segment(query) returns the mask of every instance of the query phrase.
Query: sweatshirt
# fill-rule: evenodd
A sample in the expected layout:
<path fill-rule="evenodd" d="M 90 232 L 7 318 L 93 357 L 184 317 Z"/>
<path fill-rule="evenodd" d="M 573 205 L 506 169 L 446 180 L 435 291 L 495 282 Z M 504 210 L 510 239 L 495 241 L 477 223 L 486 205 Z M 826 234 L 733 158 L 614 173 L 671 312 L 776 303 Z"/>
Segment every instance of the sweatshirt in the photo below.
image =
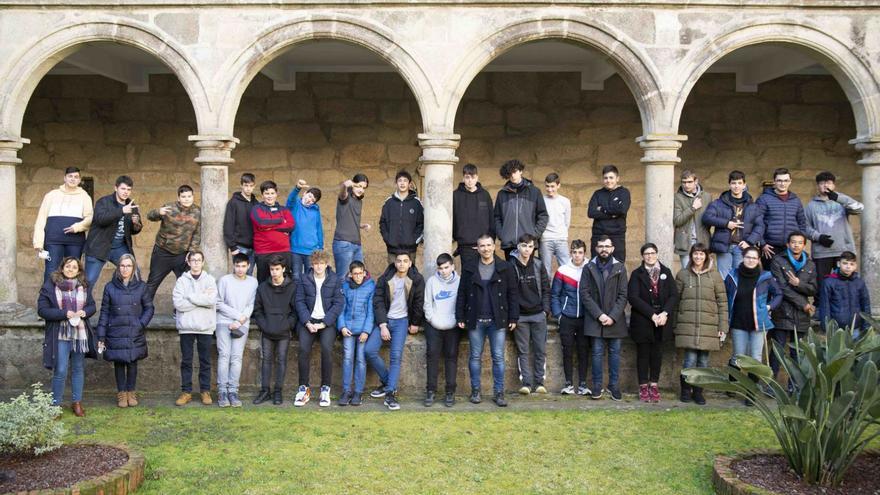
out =
<path fill-rule="evenodd" d="M 254 301 L 258 284 L 257 280 L 251 276 L 246 276 L 244 280 L 237 279 L 234 274 L 227 274 L 220 279 L 217 285 L 217 325 L 228 325 L 244 316 L 248 318 L 242 326 L 242 330 L 247 330 L 254 305 Z"/>
<path fill-rule="evenodd" d="M 571 220 L 571 205 L 570 200 L 566 197 L 558 194 L 554 197 L 544 196 L 544 200 L 548 214 L 548 221 L 547 226 L 541 238 L 542 240 L 555 241 L 567 241 Z"/>
<path fill-rule="evenodd" d="M 210 335 L 215 332 L 217 319 L 216 307 L 217 301 L 217 290 L 215 279 L 208 273 L 204 271 L 195 279 L 190 271 L 185 271 L 177 280 L 173 289 L 172 298 L 175 311 L 175 321 L 177 329 L 180 334 L 203 334 Z"/>
<path fill-rule="evenodd" d="M 310 255 L 316 250 L 324 248 L 324 242 L 320 209 L 317 203 L 307 206 L 303 205 L 302 200 L 299 196 L 301 189 L 297 187 L 292 190 L 287 199 L 286 207 L 291 210 L 295 226 L 294 230 L 290 233 L 290 251 L 297 254 Z"/>
<path fill-rule="evenodd" d="M 423 239 L 424 216 L 422 203 L 414 191 L 410 191 L 406 197 L 402 199 L 396 190 L 383 204 L 380 219 L 380 232 L 385 243 L 388 253 L 395 254 L 414 252 Z"/>
<path fill-rule="evenodd" d="M 492 198 L 479 182 L 476 185 L 476 190 L 472 192 L 467 190 L 463 181 L 453 193 L 453 237 L 459 248 L 476 246 L 477 240 L 480 236 L 487 233 L 494 236 L 494 218 Z"/>
<path fill-rule="evenodd" d="M 63 185 L 56 189 L 51 191 L 45 195 L 40 206 L 34 227 L 33 242 L 33 247 L 37 249 L 43 249 L 45 244 L 78 245 L 84 245 L 86 238 L 85 233 L 91 225 L 93 213 L 92 199 L 84 189 L 78 187 L 70 191 Z M 63 233 L 66 227 L 73 227 L 74 232 L 70 234 Z"/>
<path fill-rule="evenodd" d="M 290 251 L 290 239 L 289 235 L 295 225 L 291 212 L 277 202 L 271 206 L 266 205 L 263 201 L 252 207 L 250 216 L 254 232 L 253 243 L 255 254 L 260 255 L 272 253 L 281 253 Z"/>
<path fill-rule="evenodd" d="M 460 278 L 458 274 L 453 271 L 449 279 L 445 280 L 440 276 L 439 272 L 430 277 L 426 283 L 424 294 L 424 311 L 426 320 L 437 330 L 446 330 L 453 329 L 456 325 L 455 311 Z"/>
<path fill-rule="evenodd" d="M 825 247 L 817 242 L 811 243 L 811 254 L 814 259 L 838 257 L 845 251 L 857 252 L 851 227 L 849 223 L 849 215 L 860 215 L 864 208 L 863 204 L 842 193 L 837 193 L 839 197 L 834 201 L 827 198 L 823 199 L 818 196 L 813 197 L 805 208 L 806 223 L 810 228 L 815 230 L 820 234 L 830 235 L 834 242 L 831 247 Z"/>
<path fill-rule="evenodd" d="M 223 233 L 224 241 L 228 249 L 234 250 L 238 247 L 253 248 L 253 227 L 250 218 L 250 212 L 256 201 L 252 195 L 250 199 L 246 199 L 241 192 L 235 192 L 227 203 L 225 213 L 223 227 Z"/>
<path fill-rule="evenodd" d="M 514 250 L 511 254 L 510 261 L 514 267 L 518 283 L 520 317 L 519 321 L 527 322 L 533 321 L 530 316 L 539 316 L 538 321 L 543 320 L 543 313 L 551 311 L 551 294 L 549 278 L 541 261 L 533 256 L 529 258 L 528 263 L 524 265 L 519 257 L 518 251 Z"/>
<path fill-rule="evenodd" d="M 631 204 L 630 192 L 623 185 L 611 190 L 602 187 L 593 193 L 588 206 L 588 217 L 594 220 L 592 228 L 592 237 L 603 235 L 617 236 L 626 234 L 626 217 Z"/>
<path fill-rule="evenodd" d="M 163 216 L 159 214 L 159 209 L 152 209 L 147 216 L 148 220 L 162 222 L 156 236 L 155 245 L 172 254 L 182 254 L 188 252 L 194 247 L 199 247 L 201 234 L 200 229 L 201 212 L 199 206 L 195 204 L 185 208 L 178 202 L 164 204 L 163 206 L 171 208 L 170 212 Z"/>
<path fill-rule="evenodd" d="M 361 241 L 360 229 L 363 203 L 363 197 L 358 197 L 353 194 L 351 186 L 347 190 L 347 197 L 344 199 L 337 197 L 336 220 L 336 231 L 335 229 L 333 240 L 348 242 L 353 244 L 360 245 Z"/>

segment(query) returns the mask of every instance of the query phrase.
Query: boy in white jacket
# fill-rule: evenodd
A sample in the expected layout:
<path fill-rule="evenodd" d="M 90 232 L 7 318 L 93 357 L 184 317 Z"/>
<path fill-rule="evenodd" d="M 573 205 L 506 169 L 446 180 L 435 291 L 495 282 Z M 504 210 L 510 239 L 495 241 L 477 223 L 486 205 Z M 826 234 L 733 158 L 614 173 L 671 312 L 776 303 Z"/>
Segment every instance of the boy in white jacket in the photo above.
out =
<path fill-rule="evenodd" d="M 218 392 L 218 406 L 223 407 L 242 407 L 238 393 L 243 353 L 247 340 L 250 318 L 253 311 L 258 282 L 255 278 L 247 274 L 250 269 L 249 254 L 239 253 L 233 255 L 233 273 L 222 276 L 218 283 L 216 339 L 218 352 L 217 384 Z"/>
<path fill-rule="evenodd" d="M 437 386 L 440 355 L 444 358 L 446 389 L 444 404 L 448 407 L 453 407 L 456 383 L 458 351 L 461 333 L 456 324 L 455 309 L 460 278 L 454 269 L 453 258 L 446 252 L 437 257 L 437 272 L 426 281 L 424 296 L 424 303 L 427 371 L 426 396 L 423 404 L 427 407 L 433 405 Z"/>
<path fill-rule="evenodd" d="M 215 280 L 210 274 L 204 271 L 204 255 L 199 249 L 194 249 L 186 256 L 190 270 L 184 273 L 177 279 L 172 296 L 175 313 L 175 321 L 180 340 L 181 358 L 181 394 L 174 404 L 181 407 L 192 400 L 192 371 L 193 345 L 197 344 L 199 359 L 199 380 L 201 400 L 204 405 L 212 405 L 210 391 L 211 363 L 210 349 L 211 339 L 216 327 L 216 314 L 217 292 Z"/>

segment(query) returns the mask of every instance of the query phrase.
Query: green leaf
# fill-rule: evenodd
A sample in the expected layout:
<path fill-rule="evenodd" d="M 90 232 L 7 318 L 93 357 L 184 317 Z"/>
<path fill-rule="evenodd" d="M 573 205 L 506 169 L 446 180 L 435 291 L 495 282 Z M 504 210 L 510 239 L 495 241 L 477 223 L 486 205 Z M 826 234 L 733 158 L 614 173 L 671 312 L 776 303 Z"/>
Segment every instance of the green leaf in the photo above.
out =
<path fill-rule="evenodd" d="M 801 408 L 796 405 L 790 404 L 786 405 L 783 405 L 779 407 L 780 414 L 785 418 L 803 420 L 809 420 L 805 413 Z"/>

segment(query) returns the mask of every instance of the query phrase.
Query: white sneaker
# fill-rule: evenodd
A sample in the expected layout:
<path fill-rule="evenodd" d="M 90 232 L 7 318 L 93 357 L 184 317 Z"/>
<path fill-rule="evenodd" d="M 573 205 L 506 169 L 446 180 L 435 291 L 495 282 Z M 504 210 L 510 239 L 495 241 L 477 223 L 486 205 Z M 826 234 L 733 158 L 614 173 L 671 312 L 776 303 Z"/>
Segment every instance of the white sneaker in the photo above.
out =
<path fill-rule="evenodd" d="M 308 403 L 310 399 L 310 388 L 305 386 L 306 385 L 301 385 L 295 397 L 294 404 L 295 407 L 301 407 Z"/>
<path fill-rule="evenodd" d="M 327 407 L 331 405 L 330 394 L 330 386 L 322 386 L 320 392 L 319 407 Z"/>
<path fill-rule="evenodd" d="M 519 393 L 522 395 L 530 395 L 531 392 L 529 387 L 527 386 L 523 386 L 519 389 Z"/>
<path fill-rule="evenodd" d="M 566 383 L 560 392 L 563 395 L 571 395 L 575 394 L 575 389 L 572 384 L 568 383 Z"/>

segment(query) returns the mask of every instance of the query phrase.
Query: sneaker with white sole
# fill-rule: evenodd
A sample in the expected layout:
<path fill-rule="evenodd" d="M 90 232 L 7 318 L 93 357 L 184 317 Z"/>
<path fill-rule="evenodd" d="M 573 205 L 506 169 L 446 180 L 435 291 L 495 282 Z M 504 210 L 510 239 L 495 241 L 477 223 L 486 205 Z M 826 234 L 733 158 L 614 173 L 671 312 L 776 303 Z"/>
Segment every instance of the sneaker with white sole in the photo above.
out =
<path fill-rule="evenodd" d="M 295 407 L 301 407 L 308 403 L 310 399 L 310 388 L 301 384 L 295 397 L 294 404 Z"/>
<path fill-rule="evenodd" d="M 377 387 L 370 393 L 370 397 L 375 398 L 381 398 L 386 396 L 386 393 L 384 385 L 381 385 Z"/>
<path fill-rule="evenodd" d="M 320 392 L 319 407 L 327 407 L 331 405 L 330 392 L 330 386 L 322 386 Z"/>
<path fill-rule="evenodd" d="M 563 395 L 572 395 L 576 392 L 573 386 L 570 382 L 566 382 L 564 386 L 561 390 L 560 393 Z"/>
<path fill-rule="evenodd" d="M 547 392 L 547 390 L 545 386 L 543 385 L 538 385 L 537 387 L 536 385 L 534 392 L 538 394 L 546 394 Z"/>
<path fill-rule="evenodd" d="M 394 392 L 387 392 L 384 401 L 384 405 L 390 410 L 400 410 L 400 405 L 398 401 Z"/>
<path fill-rule="evenodd" d="M 585 396 L 593 394 L 589 387 L 584 383 L 580 383 L 577 389 L 577 395 Z"/>
<path fill-rule="evenodd" d="M 519 394 L 527 396 L 530 395 L 531 391 L 530 387 L 524 385 L 518 390 Z"/>

